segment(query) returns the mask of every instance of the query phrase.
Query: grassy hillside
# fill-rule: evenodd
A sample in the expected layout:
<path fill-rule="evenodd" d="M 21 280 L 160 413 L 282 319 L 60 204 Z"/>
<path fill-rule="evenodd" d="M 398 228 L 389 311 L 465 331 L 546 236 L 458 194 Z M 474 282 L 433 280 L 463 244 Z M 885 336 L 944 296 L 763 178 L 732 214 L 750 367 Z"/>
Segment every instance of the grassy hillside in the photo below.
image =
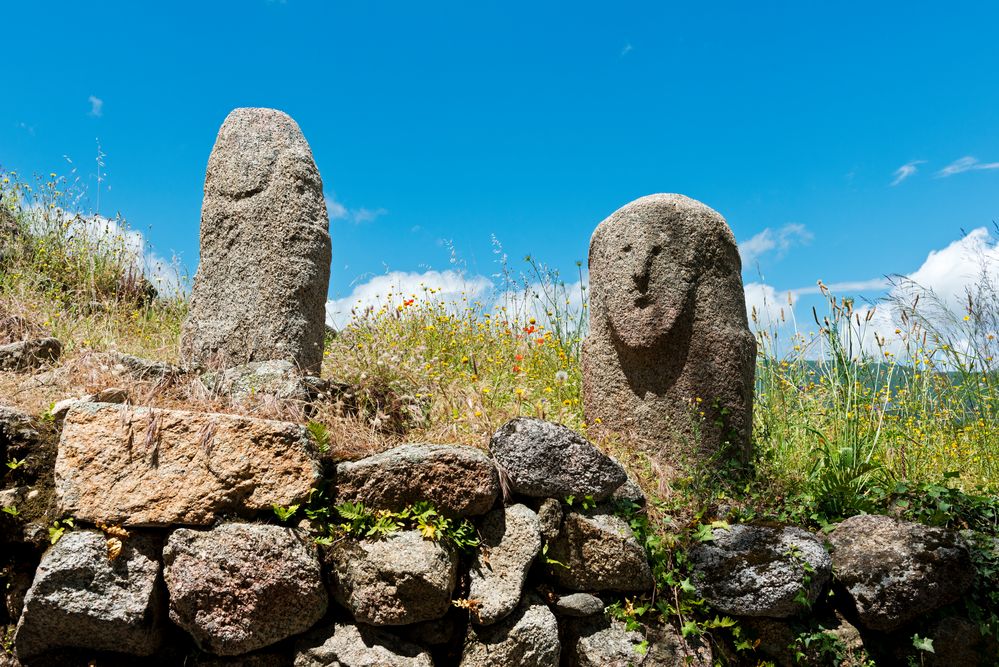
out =
<path fill-rule="evenodd" d="M 446 302 L 433 284 L 414 292 L 385 293 L 382 307 L 356 313 L 348 325 L 328 336 L 322 375 L 334 383 L 334 399 L 307 413 L 304 406 L 261 396 L 240 405 L 214 393 L 194 374 L 138 381 L 115 371 L 103 353 L 113 350 L 166 362 L 176 362 L 180 327 L 187 310 L 184 293 L 143 274 L 142 251 L 123 220 L 97 220 L 69 214 L 74 202 L 54 175 L 31 185 L 0 172 L 0 343 L 53 334 L 65 344 L 57 366 L 32 375 L 0 372 L 1 401 L 44 418 L 55 401 L 118 386 L 126 390 L 134 404 L 241 413 L 309 422 L 314 433 L 328 433 L 333 456 L 356 459 L 403 442 L 461 443 L 484 447 L 493 432 L 513 416 L 530 415 L 560 422 L 578 430 L 623 462 L 653 499 L 643 514 L 632 519 L 675 602 L 668 614 L 681 620 L 685 633 L 729 632 L 738 645 L 738 630 L 710 617 L 690 591 L 684 551 L 711 525 L 727 521 L 774 520 L 819 528 L 862 511 L 890 513 L 928 523 L 969 530 L 980 578 L 965 604 L 984 632 L 999 636 L 999 556 L 990 542 L 999 534 L 999 447 L 995 334 L 999 329 L 999 293 L 985 276 L 959 313 L 912 286 L 900 286 L 892 303 L 881 304 L 900 323 L 889 340 L 868 331 L 875 316 L 827 292 L 827 313 L 815 313 L 813 331 L 797 331 L 780 316 L 768 329 L 754 316 L 759 345 L 754 413 L 755 459 L 751 470 L 732 470 L 721 461 L 666 470 L 637 454 L 619 434 L 584 418 L 581 400 L 580 333 L 587 309 L 554 274 L 529 258 L 524 276 L 507 275 L 507 284 L 520 284 L 487 304 L 468 297 Z M 21 462 L 7 460 L 0 486 L 15 482 Z M 651 606 L 628 602 L 624 616 Z"/>

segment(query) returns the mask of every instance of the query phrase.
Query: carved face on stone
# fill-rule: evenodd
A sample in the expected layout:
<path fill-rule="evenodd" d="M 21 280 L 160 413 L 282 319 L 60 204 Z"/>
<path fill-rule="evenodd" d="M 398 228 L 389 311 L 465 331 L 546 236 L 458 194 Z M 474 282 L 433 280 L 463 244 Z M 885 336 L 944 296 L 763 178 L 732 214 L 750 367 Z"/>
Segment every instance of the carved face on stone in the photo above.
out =
<path fill-rule="evenodd" d="M 591 280 L 598 281 L 608 325 L 618 340 L 629 348 L 642 349 L 657 346 L 685 318 L 693 317 L 693 304 L 697 278 L 694 259 L 695 250 L 681 220 L 648 219 L 644 211 L 629 212 L 626 208 L 612 218 L 594 241 L 591 251 Z"/>

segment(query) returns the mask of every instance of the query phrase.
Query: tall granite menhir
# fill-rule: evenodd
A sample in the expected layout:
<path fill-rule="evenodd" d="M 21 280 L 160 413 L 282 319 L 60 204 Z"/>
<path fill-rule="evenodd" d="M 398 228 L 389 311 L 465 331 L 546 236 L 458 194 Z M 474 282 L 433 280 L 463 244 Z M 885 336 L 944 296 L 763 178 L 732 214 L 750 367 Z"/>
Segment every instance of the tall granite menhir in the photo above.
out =
<path fill-rule="evenodd" d="M 647 454 L 663 463 L 674 464 L 715 457 L 740 460 L 748 458 L 752 419 L 752 399 L 756 345 L 748 326 L 741 272 L 741 263 L 733 234 L 722 216 L 702 203 L 677 194 L 654 194 L 631 202 L 600 223 L 592 236 L 589 257 L 590 283 L 590 330 L 583 349 L 584 407 L 588 423 L 599 419 L 605 427 L 630 435 Z"/>
<path fill-rule="evenodd" d="M 322 360 L 325 314 L 331 258 L 331 242 L 322 181 L 310 149 L 297 123 L 285 113 L 273 109 L 242 108 L 232 111 L 223 123 L 209 159 L 205 182 L 200 235 L 201 257 L 192 292 L 190 312 L 182 331 L 181 356 L 186 364 L 198 367 L 229 367 L 254 361 L 287 360 L 297 365 L 302 371 L 317 373 Z"/>

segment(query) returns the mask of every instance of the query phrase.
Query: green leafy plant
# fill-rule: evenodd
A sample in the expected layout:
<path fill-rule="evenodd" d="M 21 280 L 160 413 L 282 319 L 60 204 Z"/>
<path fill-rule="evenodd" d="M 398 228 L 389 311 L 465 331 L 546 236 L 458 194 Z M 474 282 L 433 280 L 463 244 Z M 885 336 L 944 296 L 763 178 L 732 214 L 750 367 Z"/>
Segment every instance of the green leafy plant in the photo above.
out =
<path fill-rule="evenodd" d="M 552 558 L 548 555 L 549 549 L 549 545 L 547 541 L 542 546 L 541 554 L 544 561 L 548 566 L 560 567 L 564 569 L 570 569 L 568 565 L 558 560 Z"/>
<path fill-rule="evenodd" d="M 425 539 L 447 542 L 460 551 L 469 551 L 479 546 L 479 542 L 475 528 L 467 519 L 456 521 L 441 515 L 429 502 L 419 501 L 396 513 L 388 510 L 371 511 L 361 503 L 353 503 L 347 502 L 336 505 L 333 509 L 340 520 L 335 527 L 342 535 L 364 539 L 381 539 L 397 531 L 408 529 L 418 530 Z M 317 540 L 322 544 L 332 543 L 332 536 L 328 531 Z"/>
<path fill-rule="evenodd" d="M 11 505 L 9 506 L 3 506 L 2 509 L 3 512 L 13 517 L 16 517 L 20 515 L 20 513 L 16 506 Z"/>
<path fill-rule="evenodd" d="M 300 506 L 299 504 L 293 504 L 286 507 L 274 504 L 272 508 L 279 521 L 286 522 L 294 516 L 298 510 Z"/>
<path fill-rule="evenodd" d="M 570 495 L 565 498 L 565 504 L 570 507 L 573 507 L 577 500 L 579 501 L 579 507 L 585 511 L 595 508 L 597 503 L 592 495 L 587 495 L 578 499 L 574 495 Z"/>
<path fill-rule="evenodd" d="M 796 636 L 794 642 L 789 648 L 792 652 L 796 663 L 815 665 L 841 665 L 847 656 L 846 647 L 842 640 L 819 625 L 816 629 L 805 630 Z"/>
<path fill-rule="evenodd" d="M 55 520 L 48 529 L 51 545 L 56 544 L 66 531 L 75 528 L 75 524 L 73 518 L 66 518 L 61 520 Z"/>
<path fill-rule="evenodd" d="M 316 445 L 319 453 L 326 453 L 330 451 L 331 441 L 328 429 L 325 425 L 319 422 L 310 420 L 306 425 L 306 430 Z"/>
<path fill-rule="evenodd" d="M 6 466 L 11 470 L 15 470 L 22 466 L 26 462 L 26 458 L 24 459 L 11 459 L 6 462 Z"/>

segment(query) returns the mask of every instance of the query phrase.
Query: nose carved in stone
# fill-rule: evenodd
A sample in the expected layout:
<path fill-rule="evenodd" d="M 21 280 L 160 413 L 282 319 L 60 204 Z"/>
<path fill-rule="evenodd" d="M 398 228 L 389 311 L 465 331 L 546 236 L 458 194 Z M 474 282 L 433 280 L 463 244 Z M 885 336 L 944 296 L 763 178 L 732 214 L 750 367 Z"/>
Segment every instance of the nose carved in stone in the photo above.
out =
<path fill-rule="evenodd" d="M 650 248 L 638 272 L 632 273 L 632 279 L 638 292 L 644 297 L 648 291 L 649 287 L 652 265 L 655 259 L 661 253 L 661 246 L 655 245 Z"/>

